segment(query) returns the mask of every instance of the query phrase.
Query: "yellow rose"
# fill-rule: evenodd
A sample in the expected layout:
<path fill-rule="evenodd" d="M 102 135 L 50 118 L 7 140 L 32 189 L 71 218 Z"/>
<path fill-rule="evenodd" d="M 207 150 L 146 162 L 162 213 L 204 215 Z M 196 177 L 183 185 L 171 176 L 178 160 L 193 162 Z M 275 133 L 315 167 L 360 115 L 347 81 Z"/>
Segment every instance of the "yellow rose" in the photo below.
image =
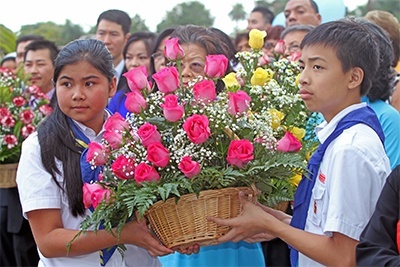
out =
<path fill-rule="evenodd" d="M 274 130 L 278 128 L 280 126 L 281 122 L 285 116 L 283 113 L 275 109 L 269 109 L 268 111 L 271 117 L 272 124 L 271 126 Z"/>
<path fill-rule="evenodd" d="M 236 74 L 233 72 L 232 72 L 228 74 L 223 78 L 222 79 L 227 89 L 228 88 L 238 86 L 240 86 L 236 78 Z"/>
<path fill-rule="evenodd" d="M 270 70 L 269 69 L 267 70 L 260 67 L 258 67 L 254 72 L 252 77 L 250 81 L 252 85 L 257 85 L 262 86 L 266 83 L 270 81 L 273 75 L 273 72 Z"/>
<path fill-rule="evenodd" d="M 296 127 L 292 127 L 290 130 L 290 131 L 298 140 L 302 140 L 304 137 L 306 132 L 305 129 L 300 128 Z"/>
<path fill-rule="evenodd" d="M 295 85 L 298 86 L 299 86 L 299 80 L 301 73 L 299 73 L 296 77 L 295 81 Z"/>
<path fill-rule="evenodd" d="M 251 48 L 256 49 L 261 49 L 264 45 L 264 39 L 267 35 L 266 31 L 261 31 L 257 29 L 252 29 L 249 33 L 249 39 L 248 43 Z"/>
<path fill-rule="evenodd" d="M 289 182 L 295 186 L 297 187 L 301 180 L 302 179 L 302 175 L 299 173 L 296 174 L 292 177 L 291 178 Z"/>

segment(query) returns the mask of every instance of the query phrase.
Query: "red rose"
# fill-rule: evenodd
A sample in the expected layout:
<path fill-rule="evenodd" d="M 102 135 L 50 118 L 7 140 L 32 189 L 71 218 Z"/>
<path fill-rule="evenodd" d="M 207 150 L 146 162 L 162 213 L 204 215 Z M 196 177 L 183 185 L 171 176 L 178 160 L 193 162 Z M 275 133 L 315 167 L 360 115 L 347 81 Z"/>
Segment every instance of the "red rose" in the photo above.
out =
<path fill-rule="evenodd" d="M 115 132 L 113 131 L 121 132 L 127 129 L 129 129 L 129 125 L 121 115 L 117 112 L 116 112 L 107 119 L 104 125 L 104 129 L 107 131 L 108 131 Z"/>
<path fill-rule="evenodd" d="M 254 149 L 252 144 L 249 140 L 243 139 L 245 140 L 232 140 L 228 148 L 228 152 L 227 159 L 228 163 L 236 166 L 240 168 L 242 168 L 245 164 L 254 159 L 253 151 Z"/>
<path fill-rule="evenodd" d="M 207 117 L 203 115 L 200 115 L 196 114 L 186 119 L 186 120 L 183 125 L 183 127 L 188 137 L 193 143 L 198 144 L 205 143 L 203 142 L 207 141 L 210 135 L 209 121 Z"/>
<path fill-rule="evenodd" d="M 135 169 L 135 173 L 134 178 L 136 182 L 140 184 L 140 183 L 144 182 L 159 181 L 160 177 L 158 173 L 153 166 L 151 166 L 143 162 L 142 162 L 138 164 Z"/>
<path fill-rule="evenodd" d="M 184 156 L 181 160 L 178 166 L 178 167 L 187 178 L 192 178 L 198 174 L 201 170 L 200 165 L 199 163 L 192 160 L 190 156 Z"/>
<path fill-rule="evenodd" d="M 95 142 L 93 141 L 88 144 L 88 151 L 86 157 L 87 162 L 92 162 L 96 166 L 101 166 L 107 163 L 109 155 L 109 151 L 107 151 L 101 143 Z"/>
<path fill-rule="evenodd" d="M 28 124 L 32 123 L 32 122 L 34 118 L 34 113 L 29 109 L 27 110 L 25 110 L 20 113 L 20 116 L 21 120 L 24 124 Z"/>
<path fill-rule="evenodd" d="M 111 190 L 106 188 L 96 189 L 92 194 L 92 204 L 93 208 L 96 208 L 104 199 L 107 203 L 108 202 L 111 195 Z"/>
<path fill-rule="evenodd" d="M 127 157 L 124 155 L 119 155 L 111 165 L 112 170 L 117 177 L 123 180 L 125 180 L 132 179 L 134 175 L 135 165 L 135 160 L 136 159 Z"/>

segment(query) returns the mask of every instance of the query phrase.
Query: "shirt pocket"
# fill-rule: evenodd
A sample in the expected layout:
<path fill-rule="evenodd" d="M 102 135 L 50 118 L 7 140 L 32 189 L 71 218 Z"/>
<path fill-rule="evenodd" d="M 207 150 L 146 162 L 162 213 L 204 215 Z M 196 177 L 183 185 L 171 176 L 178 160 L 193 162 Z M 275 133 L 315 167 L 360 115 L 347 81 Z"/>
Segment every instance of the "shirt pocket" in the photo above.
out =
<path fill-rule="evenodd" d="M 312 196 L 311 209 L 309 212 L 310 221 L 317 226 L 320 226 L 321 224 L 322 219 L 324 202 L 325 198 L 325 192 L 326 190 L 325 185 L 317 181 L 312 191 Z"/>

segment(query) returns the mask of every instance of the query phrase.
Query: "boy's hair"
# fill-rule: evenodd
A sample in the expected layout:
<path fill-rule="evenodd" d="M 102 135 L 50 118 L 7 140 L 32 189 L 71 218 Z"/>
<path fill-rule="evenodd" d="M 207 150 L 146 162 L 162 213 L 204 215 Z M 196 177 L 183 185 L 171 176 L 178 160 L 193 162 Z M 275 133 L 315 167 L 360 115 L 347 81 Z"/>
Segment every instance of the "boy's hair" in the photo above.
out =
<path fill-rule="evenodd" d="M 127 13 L 123 11 L 115 9 L 111 9 L 111 10 L 104 11 L 104 12 L 100 14 L 97 20 L 96 27 L 98 26 L 101 20 L 107 20 L 118 24 L 122 26 L 122 31 L 123 29 L 124 34 L 126 34 L 130 32 L 131 24 L 132 23 L 131 19 Z"/>
<path fill-rule="evenodd" d="M 26 34 L 27 35 L 22 35 L 17 38 L 16 42 L 16 46 L 18 46 L 21 42 L 34 41 L 40 40 L 44 40 L 44 37 L 40 35 Z"/>
<path fill-rule="evenodd" d="M 394 88 L 395 78 L 395 73 L 392 67 L 392 63 L 394 55 L 390 39 L 386 32 L 382 28 L 376 24 L 366 19 L 360 18 L 355 18 L 356 22 L 362 24 L 368 31 L 372 33 L 377 43 L 379 51 L 380 56 L 379 60 L 378 73 L 379 74 L 374 76 L 372 87 L 367 95 L 371 102 L 375 101 L 379 99 L 384 101 L 388 100 Z"/>
<path fill-rule="evenodd" d="M 263 5 L 254 7 L 251 13 L 256 12 L 260 12 L 262 15 L 265 23 L 269 23 L 271 24 L 275 16 L 273 12 L 268 8 L 265 6 L 261 6 Z"/>
<path fill-rule="evenodd" d="M 28 44 L 25 48 L 24 60 L 25 62 L 26 56 L 28 51 L 35 51 L 44 49 L 48 49 L 50 52 L 50 57 L 53 64 L 54 66 L 54 62 L 59 52 L 59 50 L 55 43 L 48 40 L 37 40 Z"/>
<path fill-rule="evenodd" d="M 358 67 L 362 69 L 364 73 L 364 75 L 360 90 L 360 95 L 362 96 L 367 94 L 371 87 L 379 65 L 379 51 L 374 36 L 361 24 L 357 22 L 354 18 L 349 17 L 321 24 L 307 34 L 304 38 L 301 44 L 301 50 L 305 47 L 319 45 L 333 49 L 342 66 L 343 72 L 348 72 L 351 68 Z"/>

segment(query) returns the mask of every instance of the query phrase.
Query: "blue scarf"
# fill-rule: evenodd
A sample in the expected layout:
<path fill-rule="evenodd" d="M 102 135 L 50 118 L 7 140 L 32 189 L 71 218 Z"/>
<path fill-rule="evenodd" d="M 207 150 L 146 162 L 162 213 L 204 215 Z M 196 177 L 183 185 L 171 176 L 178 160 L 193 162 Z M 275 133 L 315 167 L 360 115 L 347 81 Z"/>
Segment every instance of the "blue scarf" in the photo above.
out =
<path fill-rule="evenodd" d="M 67 118 L 72 131 L 71 133 L 75 139 L 76 145 L 81 152 L 80 163 L 82 177 L 83 183 L 92 183 L 97 181 L 101 168 L 99 167 L 92 169 L 92 167 L 86 160 L 86 156 L 88 149 L 88 145 L 90 142 L 89 138 L 86 136 L 72 120 L 73 119 Z M 100 260 L 101 266 L 105 266 L 113 254 L 117 247 L 118 246 L 114 246 L 109 248 L 103 249 L 99 252 L 100 256 Z M 104 229 L 104 225 L 100 224 L 99 229 Z M 90 209 L 93 213 L 93 208 L 91 205 Z"/>
<path fill-rule="evenodd" d="M 338 137 L 343 131 L 359 123 L 364 123 L 373 129 L 378 135 L 383 144 L 384 140 L 384 135 L 379 121 L 374 111 L 368 106 L 366 106 L 351 112 L 341 119 L 335 129 L 322 145 L 320 145 L 309 161 L 307 166 L 310 174 L 308 178 L 304 176 L 299 184 L 294 197 L 294 201 L 293 216 L 291 222 L 291 226 L 304 230 L 313 187 L 317 178 L 320 165 L 325 153 L 326 149 L 332 141 Z M 291 266 L 293 267 L 297 266 L 298 260 L 298 251 L 291 246 L 290 259 L 291 257 Z"/>

